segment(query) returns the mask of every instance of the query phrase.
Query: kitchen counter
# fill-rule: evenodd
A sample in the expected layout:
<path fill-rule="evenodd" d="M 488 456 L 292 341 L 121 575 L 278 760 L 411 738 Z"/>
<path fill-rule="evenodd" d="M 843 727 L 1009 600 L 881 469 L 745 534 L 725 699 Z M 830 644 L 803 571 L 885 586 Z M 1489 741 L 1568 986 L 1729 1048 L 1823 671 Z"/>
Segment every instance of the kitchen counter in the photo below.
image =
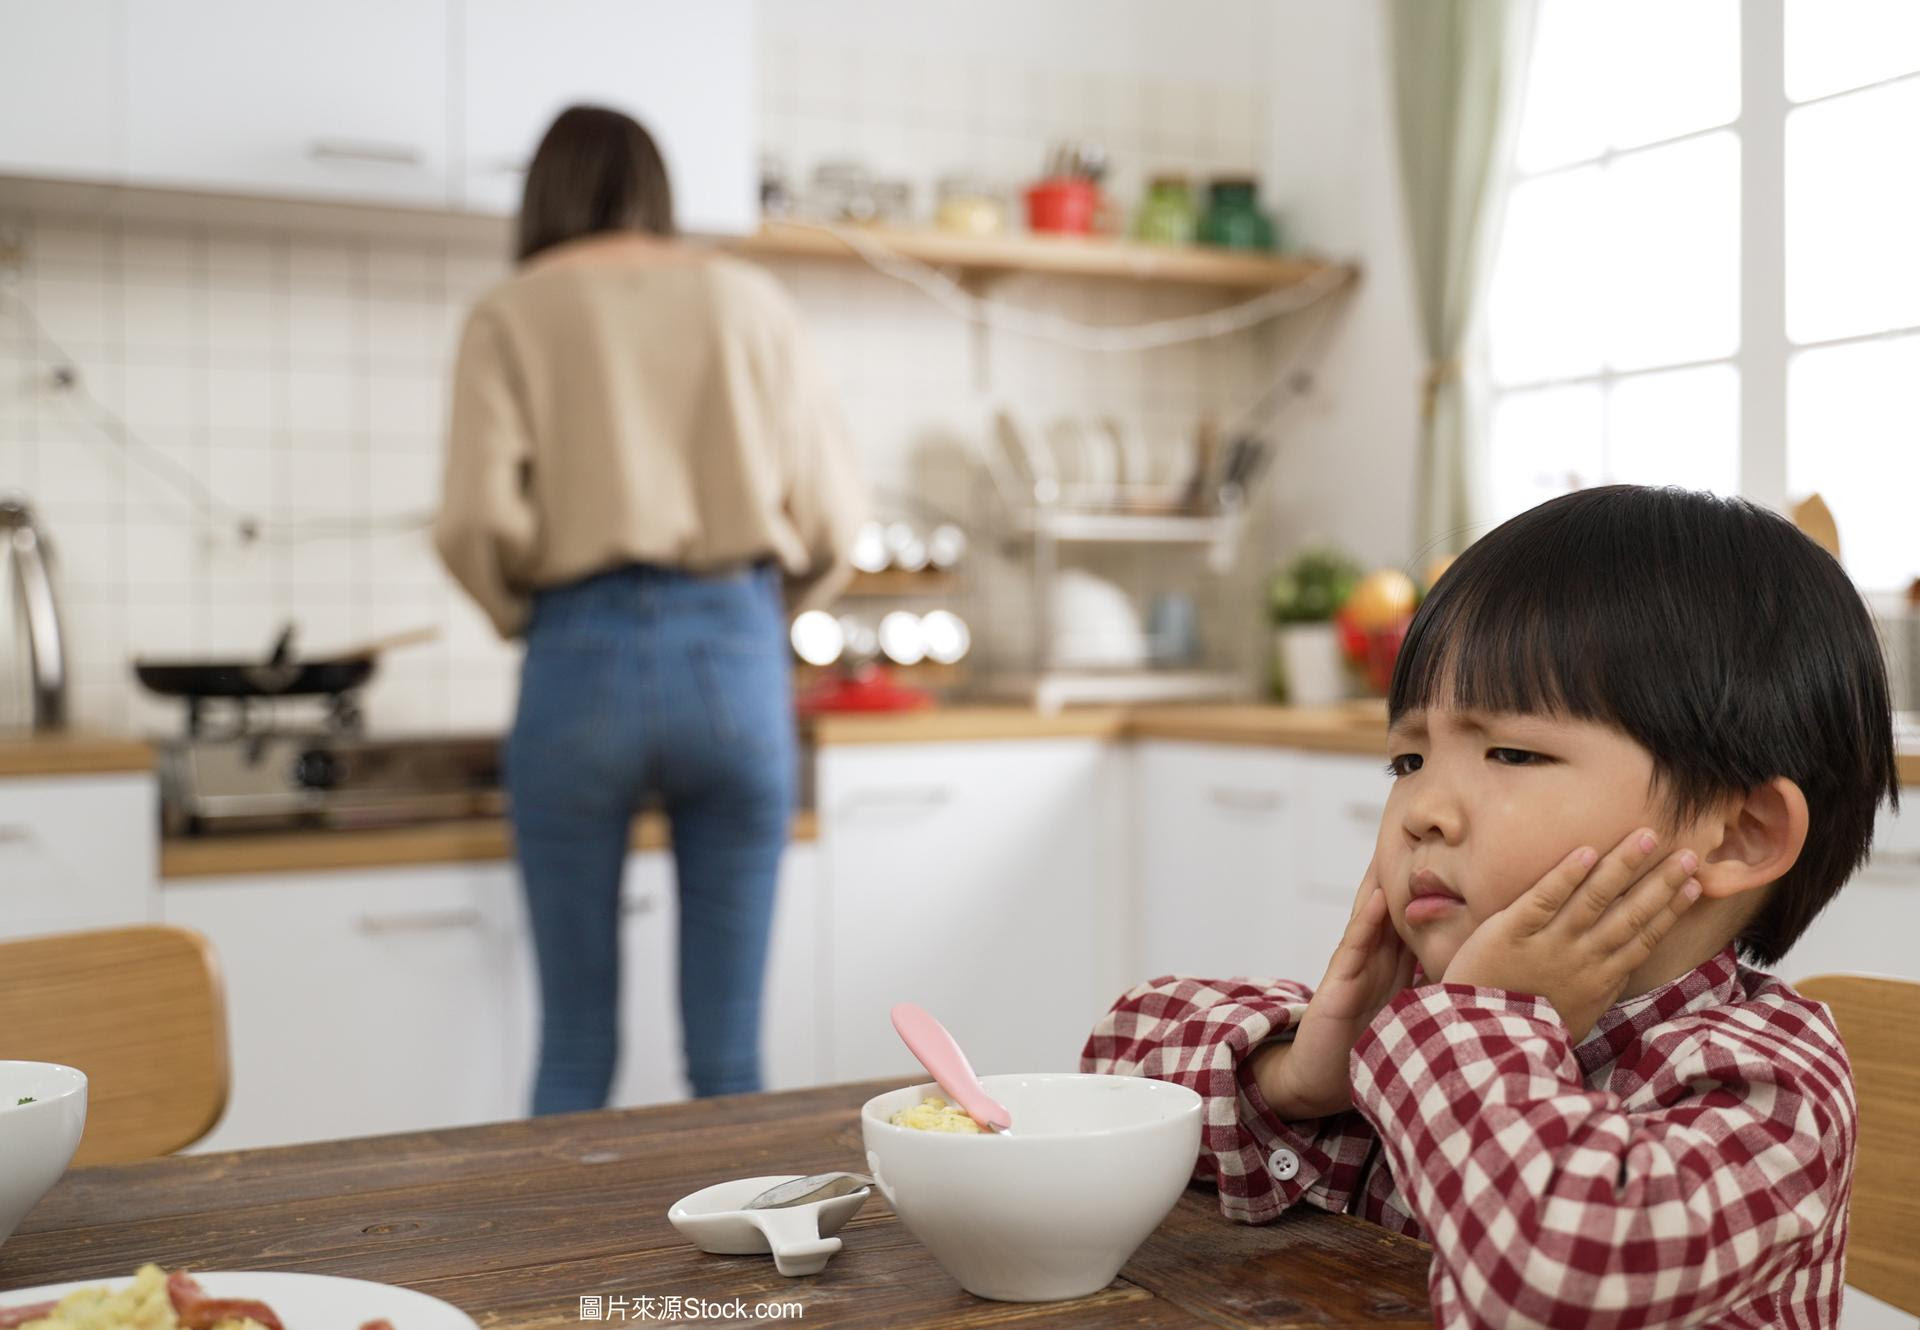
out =
<path fill-rule="evenodd" d="M 162 881 L 251 874 L 269 874 L 506 860 L 513 854 L 508 822 L 497 817 L 388 828 L 332 829 L 164 838 L 161 847 L 160 874 Z M 664 815 L 650 811 L 635 820 L 630 844 L 635 851 L 662 850 L 670 844 Z M 791 833 L 792 842 L 810 842 L 816 838 L 816 821 L 811 811 L 796 814 Z"/>
<path fill-rule="evenodd" d="M 1136 709 L 1129 716 L 1128 735 L 1139 738 L 1284 747 L 1385 757 L 1386 706 L 1384 700 L 1365 699 L 1322 707 L 1292 707 L 1268 704 L 1162 706 Z"/>
<path fill-rule="evenodd" d="M 1292 748 L 1372 756 L 1384 756 L 1385 702 L 1370 698 L 1315 709 L 1256 703 L 1087 708 L 1046 714 L 1015 706 L 958 706 L 912 713 L 831 715 L 814 718 L 806 728 L 817 747 L 1060 738 L 1147 739 Z M 160 856 L 160 877 L 171 879 L 504 860 L 512 857 L 510 834 L 503 818 L 480 818 L 408 827 L 275 832 L 163 839 Z M 152 769 L 153 749 L 139 740 L 79 733 L 50 736 L 0 736 L 0 778 L 99 773 L 138 773 Z M 648 813 L 635 820 L 632 844 L 636 850 L 662 849 L 668 844 L 664 818 Z M 1908 749 L 1898 757 L 1901 784 L 1920 788 L 1920 750 Z M 801 811 L 795 818 L 792 840 L 803 843 L 818 838 L 815 814 Z"/>
<path fill-rule="evenodd" d="M 820 748 L 838 745 L 1058 738 L 1150 738 L 1301 747 L 1329 751 L 1371 754 L 1384 750 L 1385 704 L 1378 700 L 1362 700 L 1319 708 L 1296 708 L 1270 704 L 1202 704 L 1068 709 L 1051 714 L 1014 706 L 959 706 L 915 712 L 823 715 L 809 723 L 813 740 Z"/>
<path fill-rule="evenodd" d="M 1078 708 L 1047 714 L 1026 707 L 957 705 L 910 712 L 874 713 L 840 713 L 816 716 L 804 724 L 811 739 L 819 747 L 853 744 L 910 743 L 1047 738 L 1084 738 L 1117 739 L 1126 736 L 1130 712 L 1123 708 Z"/>
<path fill-rule="evenodd" d="M 920 712 L 822 716 L 812 723 L 813 738 L 819 746 L 1068 737 L 1152 739 L 1292 748 L 1385 757 L 1386 709 L 1384 699 L 1357 699 L 1319 708 L 1257 703 L 1224 704 L 1216 703 L 1075 709 L 1049 714 L 1017 707 L 954 707 Z M 1920 748 L 1906 748 L 1896 756 L 1902 786 L 1920 786 Z"/>
<path fill-rule="evenodd" d="M 155 754 L 149 745 L 137 740 L 80 732 L 41 734 L 21 731 L 0 735 L 0 778 L 98 774 L 142 773 L 152 771 Z"/>

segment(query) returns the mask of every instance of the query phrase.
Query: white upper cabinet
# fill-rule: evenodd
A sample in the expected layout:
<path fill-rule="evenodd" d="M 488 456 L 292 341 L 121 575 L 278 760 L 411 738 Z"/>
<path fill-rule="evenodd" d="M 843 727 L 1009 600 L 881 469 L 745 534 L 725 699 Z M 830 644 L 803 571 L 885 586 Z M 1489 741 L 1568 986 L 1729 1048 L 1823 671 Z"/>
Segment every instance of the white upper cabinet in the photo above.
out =
<path fill-rule="evenodd" d="M 0 0 L 0 173 L 119 180 L 125 169 L 124 0 Z"/>
<path fill-rule="evenodd" d="M 571 103 L 596 104 L 624 111 L 642 122 L 660 145 L 674 190 L 677 222 L 683 231 L 741 234 L 754 228 L 758 216 L 752 0 L 703 0 L 699 5 L 650 0 L 543 0 L 461 0 L 461 99 L 458 202 L 470 210 L 511 214 L 519 205 L 525 167 L 552 118 Z"/>
<path fill-rule="evenodd" d="M 168 0 L 127 5 L 127 173 L 132 183 L 217 191 L 443 207 L 450 201 L 448 158 L 450 10 L 429 0 L 329 0 L 325 5 L 284 0 Z"/>
<path fill-rule="evenodd" d="M 0 0 L 0 174 L 106 181 L 148 187 L 510 214 L 518 209 L 526 165 L 552 117 L 569 104 L 590 102 L 627 111 L 649 127 L 666 157 L 682 230 L 742 234 L 758 219 L 752 0 L 670 4 L 663 0 L 334 0 Z"/>

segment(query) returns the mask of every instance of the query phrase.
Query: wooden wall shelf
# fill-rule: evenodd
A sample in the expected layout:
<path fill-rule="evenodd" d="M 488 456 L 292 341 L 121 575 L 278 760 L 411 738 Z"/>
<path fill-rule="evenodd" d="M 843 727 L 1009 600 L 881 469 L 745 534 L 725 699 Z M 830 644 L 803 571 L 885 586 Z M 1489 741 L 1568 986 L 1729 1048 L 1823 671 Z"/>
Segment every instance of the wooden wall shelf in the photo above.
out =
<path fill-rule="evenodd" d="M 967 274 L 1035 273 L 1257 291 L 1284 288 L 1337 268 L 1350 280 L 1357 270 L 1350 265 L 1309 258 L 1246 253 L 1196 247 L 1157 246 L 1106 238 L 1022 234 L 1002 237 L 976 237 L 931 230 L 867 229 L 863 231 L 893 252 L 936 267 L 958 269 Z M 794 223 L 769 222 L 756 234 L 730 243 L 731 249 L 747 257 L 857 259 L 857 252 L 829 229 Z"/>
<path fill-rule="evenodd" d="M 857 572 L 842 593 L 843 598 L 852 599 L 933 597 L 951 597 L 959 591 L 958 579 L 950 572 L 927 570 L 913 573 L 902 569 L 888 569 L 877 573 Z"/>

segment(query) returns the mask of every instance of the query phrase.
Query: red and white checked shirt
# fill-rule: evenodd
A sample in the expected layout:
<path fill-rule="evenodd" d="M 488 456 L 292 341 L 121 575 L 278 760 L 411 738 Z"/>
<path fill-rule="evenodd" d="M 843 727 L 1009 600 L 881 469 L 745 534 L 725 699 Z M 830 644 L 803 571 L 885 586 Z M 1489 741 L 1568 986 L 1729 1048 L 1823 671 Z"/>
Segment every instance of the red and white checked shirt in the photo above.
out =
<path fill-rule="evenodd" d="M 1836 1327 L 1857 1119 L 1850 1068 L 1828 1011 L 1770 975 L 1739 964 L 1731 947 L 1696 970 L 1611 1008 L 1577 1047 L 1548 1001 L 1499 989 L 1433 982 L 1401 991 L 1357 1041 L 1349 1066 L 1356 1109 L 1319 1120 L 1283 1122 L 1261 1098 L 1246 1054 L 1293 1029 L 1311 990 L 1289 981 L 1154 979 L 1127 992 L 1092 1032 L 1081 1055 L 1082 1071 L 1149 1076 L 1191 1087 L 1204 1098 L 1202 1148 L 1194 1176 L 1216 1181 L 1225 1217 L 1262 1224 L 1296 1203 L 1359 1216 L 1434 1244 L 1429 1290 L 1436 1327 Z"/>

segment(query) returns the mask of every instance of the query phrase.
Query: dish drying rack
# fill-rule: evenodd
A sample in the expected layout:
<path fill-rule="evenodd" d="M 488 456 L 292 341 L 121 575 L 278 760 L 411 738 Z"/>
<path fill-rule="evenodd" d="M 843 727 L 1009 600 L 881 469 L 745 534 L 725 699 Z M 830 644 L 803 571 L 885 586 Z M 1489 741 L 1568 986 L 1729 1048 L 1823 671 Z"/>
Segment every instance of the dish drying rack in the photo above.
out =
<path fill-rule="evenodd" d="M 1253 690 L 1247 671 L 1192 664 L 1088 665 L 1064 654 L 1055 609 L 1069 550 L 1100 546 L 1199 552 L 1209 575 L 1218 578 L 1234 569 L 1249 528 L 1248 493 L 1268 461 L 1265 442 L 1241 439 L 1222 452 L 1203 436 L 1170 467 L 1141 447 L 1128 448 L 1126 433 L 1111 421 L 1058 422 L 1044 445 L 1007 410 L 996 411 L 981 459 L 1002 520 L 1001 548 L 1029 555 L 1033 631 L 1026 665 L 998 677 L 996 691 L 1021 696 L 1046 713 L 1074 704 L 1114 704 L 1237 699 Z M 1103 432 L 1116 463 L 1104 471 L 1082 464 L 1076 477 L 1063 476 L 1057 461 L 1078 451 L 1082 461 L 1096 457 Z"/>

